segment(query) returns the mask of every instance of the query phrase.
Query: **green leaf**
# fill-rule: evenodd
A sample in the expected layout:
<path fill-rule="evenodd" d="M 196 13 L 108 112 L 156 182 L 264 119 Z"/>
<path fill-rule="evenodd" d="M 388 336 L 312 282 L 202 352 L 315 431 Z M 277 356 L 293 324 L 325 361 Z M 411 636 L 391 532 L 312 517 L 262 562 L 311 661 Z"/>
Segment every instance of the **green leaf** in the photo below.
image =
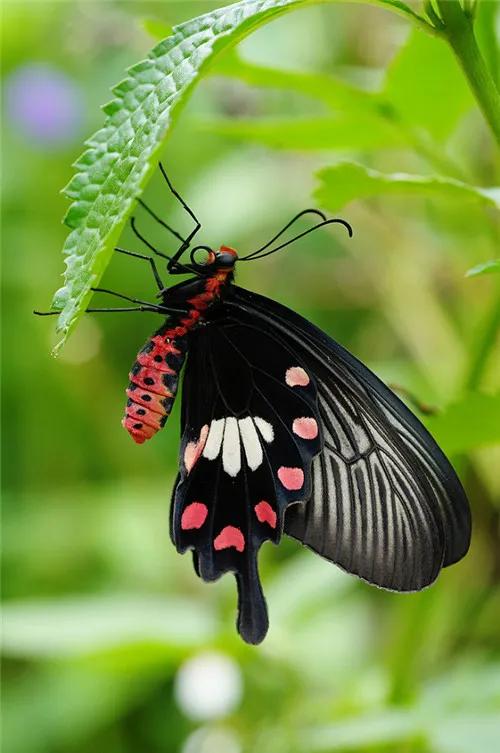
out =
<path fill-rule="evenodd" d="M 336 723 L 310 729 L 304 737 L 304 749 L 315 751 L 356 751 L 373 748 L 373 746 L 385 746 L 410 740 L 418 734 L 419 730 L 418 720 L 412 711 L 389 710 L 363 716 L 359 715 L 353 720 L 343 720 Z"/>
<path fill-rule="evenodd" d="M 195 646 L 212 638 L 217 625 L 212 614 L 206 607 L 184 599 L 113 595 L 105 597 L 71 598 L 52 600 L 37 600 L 8 603 L 3 606 L 3 624 L 2 649 L 4 653 L 13 656 L 39 658 L 83 655 L 129 645 L 151 643 L 173 648 Z"/>
<path fill-rule="evenodd" d="M 480 447 L 494 445 L 500 443 L 500 395 L 487 395 L 476 393 L 471 393 L 458 402 L 451 404 L 440 415 L 426 419 L 425 423 L 441 447 L 447 452 L 451 454 L 466 452 Z"/>
<path fill-rule="evenodd" d="M 479 275 L 496 273 L 500 272 L 500 259 L 493 259 L 486 262 L 481 263 L 472 268 L 467 271 L 466 276 L 469 277 L 479 276 Z"/>
<path fill-rule="evenodd" d="M 407 42 L 396 55 L 388 69 L 384 88 L 382 94 L 394 109 L 397 117 L 412 128 L 423 127 L 435 138 L 443 140 L 450 134 L 463 114 L 474 107 L 474 99 L 450 48 L 437 38 L 416 30 L 410 34 Z"/>
<path fill-rule="evenodd" d="M 318 174 L 321 183 L 315 194 L 316 198 L 321 206 L 331 211 L 336 211 L 352 200 L 367 198 L 383 194 L 407 194 L 428 195 L 459 200 L 474 200 L 500 209 L 500 188 L 480 188 L 457 180 L 436 175 L 425 176 L 402 173 L 385 174 L 373 169 L 368 168 L 358 163 L 343 161 L 331 167 L 321 170 Z"/>
<path fill-rule="evenodd" d="M 154 169 L 157 156 L 175 118 L 191 91 L 215 57 L 263 24 L 292 9 L 315 3 L 321 0 L 242 0 L 176 26 L 172 35 L 154 47 L 147 59 L 129 69 L 127 78 L 113 89 L 115 99 L 103 107 L 107 118 L 102 129 L 86 142 L 88 148 L 75 164 L 78 171 L 67 187 L 66 194 L 74 200 L 64 220 L 72 230 L 67 239 L 63 251 L 66 258 L 65 285 L 54 295 L 53 308 L 59 311 L 58 330 L 63 336 L 55 349 L 56 353 L 87 307 L 92 295 L 91 288 L 97 284 L 110 260 L 113 248 L 124 226 L 136 198 L 142 191 Z M 379 0 L 379 4 L 403 14 L 415 21 L 426 23 L 409 6 L 398 0 Z"/>
<path fill-rule="evenodd" d="M 251 86 L 266 88 L 290 90 L 321 101 L 335 109 L 354 110 L 361 112 L 368 111 L 372 114 L 379 111 L 380 103 L 376 94 L 357 87 L 331 75 L 323 73 L 294 71 L 263 66 L 242 59 L 234 50 L 220 58 L 213 68 L 213 74 L 231 78 L 236 78 Z"/>
<path fill-rule="evenodd" d="M 299 149 L 367 149 L 390 148 L 407 145 L 412 139 L 393 117 L 380 95 L 360 88 L 328 74 L 308 72 L 298 72 L 256 65 L 243 60 L 235 52 L 223 57 L 213 70 L 214 74 L 238 79 L 252 86 L 294 91 L 322 102 L 334 111 L 334 115 L 310 118 L 296 117 L 257 119 L 222 119 L 209 121 L 201 124 L 202 128 L 226 137 L 252 141 L 276 148 Z"/>
<path fill-rule="evenodd" d="M 373 0 L 367 0 L 373 4 L 386 6 L 423 26 L 431 31 L 433 30 L 424 17 L 415 12 L 410 5 L 400 0 L 380 0 L 373 2 Z M 358 0 L 354 0 L 355 3 Z"/>
<path fill-rule="evenodd" d="M 329 75 L 317 73 L 303 73 L 258 66 L 244 61 L 236 55 L 225 56 L 213 72 L 229 77 L 235 77 L 251 85 L 270 88 L 290 89 L 315 98 L 335 109 L 355 110 L 377 116 L 388 124 L 407 130 L 414 135 L 418 128 L 424 127 L 434 138 L 443 139 L 452 131 L 461 116 L 474 106 L 474 100 L 450 49 L 439 39 L 415 30 L 398 52 L 389 66 L 383 88 L 379 93 L 368 92 Z M 427 63 L 432 59 L 432 67 Z"/>
<path fill-rule="evenodd" d="M 443 753 L 477 753 L 477 751 L 493 751 L 497 747 L 500 736 L 500 717 L 498 709 L 494 712 L 479 712 L 472 714 L 466 710 L 461 714 L 450 715 L 435 723 L 430 736 L 431 742 L 431 749 Z"/>
<path fill-rule="evenodd" d="M 354 719 L 339 722 L 308 731 L 303 740 L 304 748 L 309 751 L 329 753 L 333 751 L 351 751 L 357 753 L 361 750 L 375 750 L 374 746 L 383 746 L 384 751 L 389 745 L 391 750 L 432 750 L 441 753 L 475 753 L 479 750 L 489 751 L 495 749 L 500 731 L 498 720 L 498 712 L 491 712 L 472 714 L 466 709 L 460 712 L 442 714 L 438 719 L 411 709 L 403 711 L 395 709 L 358 717 Z"/>
<path fill-rule="evenodd" d="M 430 685 L 424 686 L 422 695 L 405 708 L 389 707 L 363 713 L 322 726 L 311 727 L 303 732 L 302 746 L 304 750 L 328 753 L 332 751 L 389 750 L 431 750 L 442 753 L 473 753 L 495 749 L 495 743 L 500 733 L 500 725 L 498 713 L 498 665 L 494 663 L 490 666 L 471 667 L 468 672 L 452 672 L 439 676 Z"/>
<path fill-rule="evenodd" d="M 204 130 L 240 140 L 248 140 L 274 148 L 306 150 L 331 150 L 389 148 L 404 145 L 406 141 L 403 134 L 388 123 L 384 123 L 379 117 L 365 113 L 361 119 L 357 113 L 345 112 L 336 116 L 308 118 L 280 118 L 225 120 L 213 120 L 199 125 Z"/>

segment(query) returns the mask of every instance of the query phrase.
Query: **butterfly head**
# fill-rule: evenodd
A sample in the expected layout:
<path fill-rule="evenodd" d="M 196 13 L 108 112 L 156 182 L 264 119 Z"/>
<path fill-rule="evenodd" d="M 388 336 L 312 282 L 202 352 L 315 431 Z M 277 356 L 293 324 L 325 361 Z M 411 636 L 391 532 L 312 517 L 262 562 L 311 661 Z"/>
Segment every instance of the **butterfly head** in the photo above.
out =
<path fill-rule="evenodd" d="M 220 249 L 214 252 L 214 263 L 217 267 L 228 268 L 233 268 L 238 258 L 238 254 L 233 248 L 222 245 Z"/>
<path fill-rule="evenodd" d="M 235 264 L 238 259 L 238 254 L 233 248 L 223 245 L 218 250 L 214 250 L 206 246 L 198 246 L 193 249 L 191 253 L 191 261 L 198 270 L 208 274 L 212 274 L 217 271 L 232 272 Z M 206 252 L 203 261 L 197 260 L 196 254 L 201 251 Z"/>

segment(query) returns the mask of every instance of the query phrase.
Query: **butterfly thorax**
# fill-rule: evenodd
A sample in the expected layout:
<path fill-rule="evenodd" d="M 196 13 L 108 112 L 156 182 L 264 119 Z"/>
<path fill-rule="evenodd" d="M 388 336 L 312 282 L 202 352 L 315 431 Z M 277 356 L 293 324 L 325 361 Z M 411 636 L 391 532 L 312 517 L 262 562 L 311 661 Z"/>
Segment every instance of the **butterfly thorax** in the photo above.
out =
<path fill-rule="evenodd" d="M 217 305 L 223 297 L 224 291 L 234 279 L 234 263 L 237 258 L 236 252 L 223 245 L 218 252 L 211 252 L 213 258 L 207 258 L 205 274 L 186 280 L 162 291 L 162 301 L 164 308 L 179 309 L 168 316 L 164 324 L 147 341 L 139 353 L 129 375 L 130 382 L 126 392 L 128 397 L 125 416 L 122 423 L 136 443 L 142 443 L 154 435 L 165 423 L 171 411 L 177 391 L 180 372 L 186 356 L 189 334 L 205 323 L 207 313 Z"/>

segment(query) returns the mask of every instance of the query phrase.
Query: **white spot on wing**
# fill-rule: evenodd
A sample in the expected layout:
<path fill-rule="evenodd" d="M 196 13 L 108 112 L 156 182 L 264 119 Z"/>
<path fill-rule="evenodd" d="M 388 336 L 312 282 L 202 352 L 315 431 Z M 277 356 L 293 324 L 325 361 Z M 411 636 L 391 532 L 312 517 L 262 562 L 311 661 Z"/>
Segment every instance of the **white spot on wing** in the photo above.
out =
<path fill-rule="evenodd" d="M 274 432 L 273 428 L 271 424 L 260 417 L 255 417 L 255 422 L 263 438 L 267 443 L 271 443 L 274 439 Z"/>
<path fill-rule="evenodd" d="M 204 457 L 210 460 L 214 460 L 219 454 L 222 442 L 224 431 L 224 427 L 225 419 L 220 419 L 212 420 L 208 436 L 203 452 Z"/>
<path fill-rule="evenodd" d="M 236 418 L 231 416 L 226 419 L 224 432 L 222 456 L 223 468 L 228 475 L 235 477 L 241 469 L 241 463 L 240 440 L 238 428 L 238 423 Z"/>
<path fill-rule="evenodd" d="M 239 420 L 239 429 L 245 452 L 247 462 L 250 469 L 255 470 L 260 466 L 263 460 L 263 453 L 259 437 L 252 418 L 248 416 L 246 418 Z"/>

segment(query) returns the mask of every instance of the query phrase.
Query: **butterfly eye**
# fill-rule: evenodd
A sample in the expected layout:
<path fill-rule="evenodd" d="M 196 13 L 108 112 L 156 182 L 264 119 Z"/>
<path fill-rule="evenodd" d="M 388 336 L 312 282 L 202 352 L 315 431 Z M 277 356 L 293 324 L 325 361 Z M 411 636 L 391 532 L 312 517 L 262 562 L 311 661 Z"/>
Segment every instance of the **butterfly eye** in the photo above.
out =
<path fill-rule="evenodd" d="M 207 246 L 200 245 L 193 248 L 190 253 L 190 257 L 191 263 L 197 267 L 206 267 L 214 264 L 216 258 L 215 254 L 211 248 Z"/>

